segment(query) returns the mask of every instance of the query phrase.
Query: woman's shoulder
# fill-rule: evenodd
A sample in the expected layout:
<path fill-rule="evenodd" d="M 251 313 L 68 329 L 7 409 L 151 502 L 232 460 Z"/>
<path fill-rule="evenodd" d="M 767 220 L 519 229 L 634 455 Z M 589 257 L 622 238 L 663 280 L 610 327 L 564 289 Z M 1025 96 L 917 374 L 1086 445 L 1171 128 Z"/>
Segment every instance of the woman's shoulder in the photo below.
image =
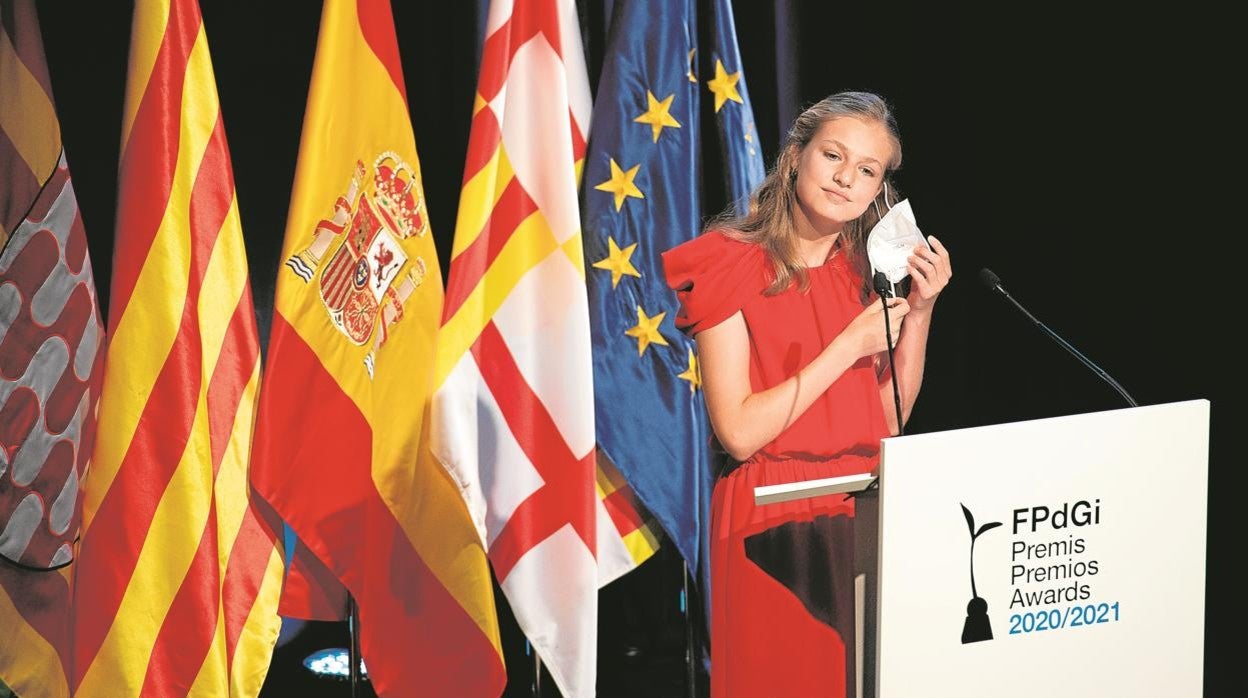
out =
<path fill-rule="evenodd" d="M 696 237 L 666 251 L 661 254 L 665 272 L 671 281 L 674 273 L 678 276 L 695 276 L 699 273 L 713 273 L 727 266 L 738 267 L 744 265 L 755 266 L 762 270 L 767 256 L 760 245 L 745 239 L 734 231 L 723 229 L 710 229 Z"/>
<path fill-rule="evenodd" d="M 681 306 L 676 321 L 677 327 L 692 334 L 718 324 L 740 309 L 752 298 L 762 293 L 769 284 L 769 265 L 765 251 L 756 243 L 742 239 L 730 230 L 712 229 L 663 253 L 662 258 L 667 283 L 676 293 Z"/>

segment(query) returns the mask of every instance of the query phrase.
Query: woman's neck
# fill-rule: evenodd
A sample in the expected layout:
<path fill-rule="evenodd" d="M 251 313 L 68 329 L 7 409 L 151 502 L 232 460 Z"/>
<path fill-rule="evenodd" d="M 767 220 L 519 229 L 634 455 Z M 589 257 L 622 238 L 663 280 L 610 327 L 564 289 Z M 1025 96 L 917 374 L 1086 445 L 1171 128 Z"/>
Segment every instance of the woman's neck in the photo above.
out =
<path fill-rule="evenodd" d="M 823 265 L 839 248 L 841 229 L 830 230 L 820 230 L 813 226 L 799 209 L 795 218 L 795 230 L 799 256 L 807 267 L 817 267 Z"/>

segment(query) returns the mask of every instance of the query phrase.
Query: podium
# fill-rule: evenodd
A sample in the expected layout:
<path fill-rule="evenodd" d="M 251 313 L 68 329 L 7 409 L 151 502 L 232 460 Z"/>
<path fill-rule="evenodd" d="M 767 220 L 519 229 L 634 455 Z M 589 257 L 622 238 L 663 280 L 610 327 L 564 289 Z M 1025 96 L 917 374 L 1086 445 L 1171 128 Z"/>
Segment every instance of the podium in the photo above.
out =
<path fill-rule="evenodd" d="M 883 439 L 878 490 L 862 490 L 870 478 L 840 478 L 755 489 L 756 503 L 858 490 L 856 529 L 858 695 L 865 698 L 920 696 L 998 697 L 1043 696 L 1197 696 L 1202 695 L 1209 423 L 1207 399 Z"/>

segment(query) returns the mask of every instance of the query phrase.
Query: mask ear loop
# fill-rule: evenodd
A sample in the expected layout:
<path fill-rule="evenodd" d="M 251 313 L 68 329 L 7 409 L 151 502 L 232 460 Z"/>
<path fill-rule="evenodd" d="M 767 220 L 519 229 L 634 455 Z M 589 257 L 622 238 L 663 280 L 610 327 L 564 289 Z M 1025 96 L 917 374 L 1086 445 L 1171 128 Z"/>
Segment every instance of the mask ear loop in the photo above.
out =
<path fill-rule="evenodd" d="M 887 210 L 891 211 L 892 205 L 889 201 L 888 179 L 886 179 L 884 183 L 884 199 Z M 883 218 L 878 205 L 878 196 L 872 200 L 872 201 L 877 217 L 877 221 Z M 897 285 L 890 281 L 890 291 L 892 296 L 896 298 L 897 292 Z"/>
<path fill-rule="evenodd" d="M 884 200 L 887 210 L 891 210 L 892 205 L 889 201 L 888 181 L 886 179 L 884 183 Z M 882 219 L 883 216 L 880 211 L 878 203 L 878 196 L 872 202 L 878 219 Z"/>

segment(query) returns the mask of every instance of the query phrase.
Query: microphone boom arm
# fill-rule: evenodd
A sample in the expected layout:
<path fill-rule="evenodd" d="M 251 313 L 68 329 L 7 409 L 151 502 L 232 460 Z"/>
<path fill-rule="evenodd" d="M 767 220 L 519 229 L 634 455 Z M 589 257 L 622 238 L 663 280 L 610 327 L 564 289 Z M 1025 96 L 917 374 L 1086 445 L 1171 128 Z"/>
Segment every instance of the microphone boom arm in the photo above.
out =
<path fill-rule="evenodd" d="M 980 275 L 985 284 L 991 289 L 999 293 L 1023 314 L 1044 333 L 1107 383 L 1126 400 L 1131 407 L 1139 407 L 1137 403 L 1120 384 L 1107 373 L 1033 315 L 1011 296 L 1001 284 L 999 278 L 988 269 L 982 269 Z"/>

